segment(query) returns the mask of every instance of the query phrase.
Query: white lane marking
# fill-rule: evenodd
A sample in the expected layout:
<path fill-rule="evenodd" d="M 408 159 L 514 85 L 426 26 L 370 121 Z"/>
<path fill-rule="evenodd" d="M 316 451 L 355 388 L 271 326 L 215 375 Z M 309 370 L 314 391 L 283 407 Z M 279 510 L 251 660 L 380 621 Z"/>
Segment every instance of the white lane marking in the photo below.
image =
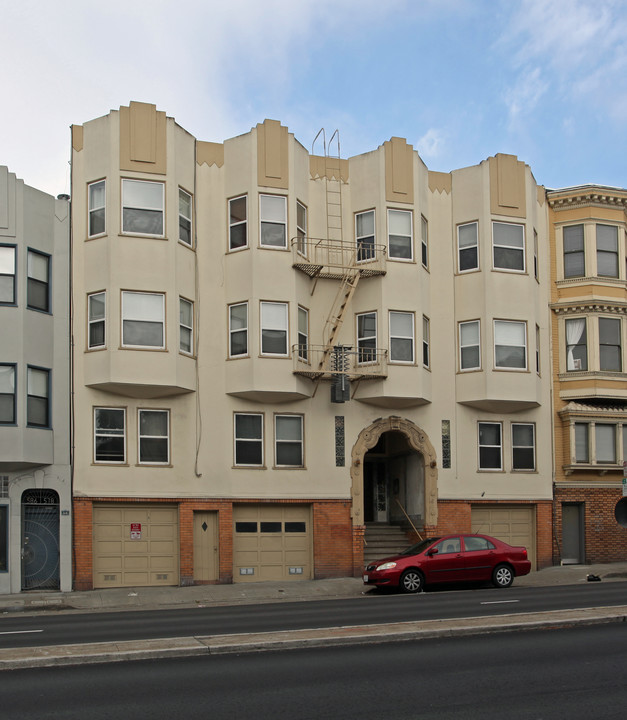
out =
<path fill-rule="evenodd" d="M 517 603 L 521 601 L 517 600 L 504 600 L 502 601 L 491 601 L 481 602 L 480 604 L 484 605 L 493 604 L 500 604 L 513 603 Z"/>
<path fill-rule="evenodd" d="M 39 629 L 35 630 L 31 630 L 13 631 L 4 631 L 0 632 L 0 635 L 18 634 L 35 633 L 42 633 L 44 629 Z"/>

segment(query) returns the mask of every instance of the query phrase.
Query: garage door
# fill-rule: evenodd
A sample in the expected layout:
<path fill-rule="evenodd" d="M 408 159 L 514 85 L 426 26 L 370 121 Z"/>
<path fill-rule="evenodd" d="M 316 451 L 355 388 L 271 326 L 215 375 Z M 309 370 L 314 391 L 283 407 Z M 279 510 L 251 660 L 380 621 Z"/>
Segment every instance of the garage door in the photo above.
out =
<path fill-rule="evenodd" d="M 312 547 L 311 536 L 311 515 L 309 506 L 236 506 L 233 513 L 234 521 L 233 546 L 234 556 L 234 582 L 250 582 L 280 580 L 285 581 L 311 579 L 312 575 L 311 566 Z"/>
<path fill-rule="evenodd" d="M 535 507 L 475 506 L 472 510 L 472 532 L 486 534 L 502 540 L 511 545 L 526 547 L 533 570 L 536 566 L 535 521 Z"/>
<path fill-rule="evenodd" d="M 172 506 L 118 505 L 108 506 L 94 506 L 93 526 L 94 544 L 94 588 L 144 586 L 179 585 L 178 558 L 178 507 Z"/>

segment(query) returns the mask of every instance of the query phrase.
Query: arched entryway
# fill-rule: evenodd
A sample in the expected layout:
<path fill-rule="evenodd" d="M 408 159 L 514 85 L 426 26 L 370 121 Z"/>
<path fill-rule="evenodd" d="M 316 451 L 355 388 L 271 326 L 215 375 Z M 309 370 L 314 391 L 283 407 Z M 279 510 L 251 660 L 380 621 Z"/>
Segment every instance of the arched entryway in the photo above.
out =
<path fill-rule="evenodd" d="M 353 528 L 355 555 L 355 571 L 359 572 L 364 559 L 363 548 L 366 525 L 390 526 L 410 531 L 423 532 L 437 525 L 437 462 L 435 450 L 426 433 L 412 422 L 400 417 L 393 416 L 379 419 L 360 433 L 352 450 L 351 469 L 353 512 Z M 402 532 L 399 541 L 403 542 Z"/>
<path fill-rule="evenodd" d="M 22 492 L 22 590 L 43 589 L 59 589 L 60 576 L 59 527 L 59 496 L 56 491 L 47 489 L 30 489 Z"/>

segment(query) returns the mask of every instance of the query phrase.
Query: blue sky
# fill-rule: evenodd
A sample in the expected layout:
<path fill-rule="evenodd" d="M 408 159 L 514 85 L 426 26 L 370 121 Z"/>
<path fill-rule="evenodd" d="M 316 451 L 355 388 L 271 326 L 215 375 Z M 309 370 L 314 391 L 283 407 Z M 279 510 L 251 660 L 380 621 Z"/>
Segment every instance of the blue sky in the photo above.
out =
<path fill-rule="evenodd" d="M 339 130 L 342 158 L 370 151 L 394 135 L 408 139 L 431 170 L 444 171 L 475 164 L 498 152 L 513 153 L 530 165 L 537 181 L 552 188 L 588 183 L 627 187 L 627 6 L 626 0 L 220 0 L 54 0 L 0 0 L 0 57 L 3 110 L 0 114 L 0 161 L 29 184 L 53 194 L 69 191 L 69 128 L 136 100 L 154 103 L 200 140 L 219 142 L 245 132 L 265 118 L 279 119 L 309 151 L 319 129 Z"/>

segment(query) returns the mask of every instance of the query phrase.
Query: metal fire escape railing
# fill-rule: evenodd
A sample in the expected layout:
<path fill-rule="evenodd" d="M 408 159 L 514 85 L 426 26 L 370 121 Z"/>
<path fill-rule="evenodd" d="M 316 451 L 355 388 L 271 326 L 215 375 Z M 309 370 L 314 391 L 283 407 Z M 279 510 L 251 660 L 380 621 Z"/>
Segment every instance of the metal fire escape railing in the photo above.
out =
<path fill-rule="evenodd" d="M 332 379 L 342 376 L 349 378 L 383 377 L 387 374 L 386 365 L 387 351 L 369 349 L 367 353 L 344 346 L 338 346 L 337 342 L 349 305 L 361 278 L 385 274 L 386 246 L 378 245 L 358 248 L 355 243 L 344 243 L 342 220 L 342 182 L 339 135 L 336 129 L 328 144 L 337 143 L 337 156 L 331 156 L 328 151 L 324 129 L 315 138 L 312 148 L 319 136 L 323 136 L 327 237 L 323 239 L 299 236 L 291 240 L 294 267 L 302 271 L 314 280 L 312 295 L 319 277 L 340 280 L 338 289 L 324 326 L 323 335 L 323 345 L 293 345 L 294 372 L 316 379 Z M 338 359 L 341 355 L 343 367 L 338 367 Z"/>

